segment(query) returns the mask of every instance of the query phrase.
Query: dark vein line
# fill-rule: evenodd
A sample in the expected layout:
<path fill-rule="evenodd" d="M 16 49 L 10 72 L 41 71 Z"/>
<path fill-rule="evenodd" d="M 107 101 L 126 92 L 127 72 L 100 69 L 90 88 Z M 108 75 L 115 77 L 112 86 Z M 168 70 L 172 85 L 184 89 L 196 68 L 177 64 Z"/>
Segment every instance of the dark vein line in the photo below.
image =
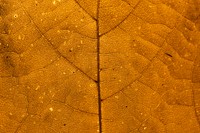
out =
<path fill-rule="evenodd" d="M 120 0 L 122 1 L 129 5 L 129 6 L 133 7 L 129 2 L 125 0 Z"/>
<path fill-rule="evenodd" d="M 65 106 L 70 108 L 74 110 L 75 111 L 88 114 L 93 115 L 99 115 L 96 113 L 90 112 L 79 109 L 74 107 L 70 105 L 65 103 Z"/>
<path fill-rule="evenodd" d="M 143 72 L 144 74 L 152 64 L 153 60 L 155 60 L 158 55 L 158 52 L 159 54 L 160 50 L 158 50 L 154 57 L 150 60 L 150 64 L 149 62 L 148 65 L 141 71 L 139 76 L 135 79 L 133 80 L 127 85 L 121 89 L 117 91 L 111 95 L 107 97 L 106 97 L 103 99 L 101 100 L 103 101 L 107 99 L 112 97 L 120 92 L 124 91 L 126 89 L 134 83 L 134 82 L 139 81 L 139 79 L 143 76 Z"/>
<path fill-rule="evenodd" d="M 97 0 L 97 16 L 96 14 L 97 18 L 96 25 L 97 41 L 97 82 L 98 98 L 98 105 L 99 121 L 99 133 L 102 133 L 102 119 L 101 104 L 101 97 L 100 82 L 100 37 L 99 33 L 100 35 L 99 26 L 99 14 L 100 0 Z"/>
<path fill-rule="evenodd" d="M 161 0 L 162 5 L 163 4 L 178 14 L 187 20 L 192 21 L 190 22 L 195 23 L 186 16 L 184 16 L 183 12 L 180 12 L 173 8 L 168 5 L 169 4 L 163 3 Z M 151 2 L 149 0 L 147 1 Z"/>
<path fill-rule="evenodd" d="M 138 1 L 138 2 L 133 8 L 131 5 L 132 9 L 126 17 L 119 23 L 113 27 L 108 31 L 100 35 L 101 36 L 105 35 L 106 34 L 107 34 L 112 31 L 118 27 L 126 20 L 127 20 L 127 18 L 131 15 L 135 8 L 137 8 L 141 1 L 142 0 Z"/>
<path fill-rule="evenodd" d="M 44 66 L 31 71 L 28 73 L 21 76 L 19 77 L 22 77 L 30 75 L 32 73 L 39 71 L 44 71 L 42 70 L 53 64 L 61 58 L 59 57 L 49 63 L 45 65 Z"/>
<path fill-rule="evenodd" d="M 91 77 L 82 70 L 79 68 L 64 56 L 59 52 L 61 51 L 56 50 L 53 45 L 51 41 L 44 35 L 40 29 L 35 23 L 28 12 L 25 10 L 25 7 L 24 10 L 29 18 L 35 26 L 38 31 L 50 45 L 48 45 L 52 47 L 53 50 L 54 48 L 55 53 L 62 57 L 76 69 L 78 70 L 87 77 L 91 80 L 95 82 L 97 81 Z"/>
<path fill-rule="evenodd" d="M 106 32 L 100 35 L 101 36 L 105 35 L 106 34 L 107 34 L 115 29 L 120 25 L 131 15 L 132 11 L 130 11 L 130 13 L 119 23 Z"/>
<path fill-rule="evenodd" d="M 94 20 L 97 21 L 98 17 L 97 17 L 97 19 L 94 17 L 89 12 L 88 13 L 86 9 L 81 6 L 81 4 L 77 0 L 74 0 L 76 4 L 79 5 L 80 8 L 83 10 Z M 98 8 L 98 5 L 97 5 L 97 8 Z M 98 10 L 98 9 L 97 9 Z M 98 12 L 98 11 L 97 11 Z M 97 13 L 98 14 L 98 13 Z"/>
<path fill-rule="evenodd" d="M 29 116 L 29 113 L 28 115 L 24 117 L 20 123 L 20 124 L 16 129 L 14 132 L 15 133 L 17 133 L 21 128 Z"/>
<path fill-rule="evenodd" d="M 72 28 L 72 32 L 75 34 L 78 34 L 87 38 L 92 39 L 96 39 L 94 40 L 98 39 L 96 37 L 92 37 L 84 34 L 78 31 L 76 31 L 81 28 L 83 27 L 81 27 L 79 28 L 77 28 L 77 30 L 74 30 Z M 65 31 L 69 30 L 71 29 L 62 29 L 60 30 Z M 52 30 L 51 28 L 50 30 Z"/>
<path fill-rule="evenodd" d="M 49 28 L 45 31 L 42 33 L 45 34 L 51 30 L 53 30 L 57 28 L 61 28 L 59 29 L 63 31 L 68 30 L 73 30 L 73 32 L 81 35 L 92 39 L 97 39 L 83 34 L 81 33 L 78 32 L 80 31 L 76 31 L 79 29 L 89 24 L 82 25 L 84 26 L 77 28 L 75 29 L 77 30 L 75 30 L 71 28 L 65 29 L 66 28 L 62 28 L 58 27 L 62 25 L 62 23 L 64 23 L 68 18 L 69 20 L 70 15 L 71 15 L 75 12 L 70 12 L 66 17 L 53 26 L 55 28 Z"/>

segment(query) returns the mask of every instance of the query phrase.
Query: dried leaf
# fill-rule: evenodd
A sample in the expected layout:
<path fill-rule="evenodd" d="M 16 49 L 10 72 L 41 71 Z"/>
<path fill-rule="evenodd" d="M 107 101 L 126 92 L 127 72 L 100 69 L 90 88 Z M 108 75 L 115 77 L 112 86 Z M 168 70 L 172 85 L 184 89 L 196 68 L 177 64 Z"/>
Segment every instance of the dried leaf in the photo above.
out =
<path fill-rule="evenodd" d="M 117 133 L 196 133 L 200 132 L 200 44 L 200 0 L 0 0 L 0 94 L 0 133 L 96 133 L 94 132 Z"/>

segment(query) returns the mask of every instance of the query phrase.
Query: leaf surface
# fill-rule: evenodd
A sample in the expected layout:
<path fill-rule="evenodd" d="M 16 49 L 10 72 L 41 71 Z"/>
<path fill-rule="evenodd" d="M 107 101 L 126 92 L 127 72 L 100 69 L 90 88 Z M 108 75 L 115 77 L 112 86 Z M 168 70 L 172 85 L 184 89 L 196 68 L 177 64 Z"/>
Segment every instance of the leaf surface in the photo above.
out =
<path fill-rule="evenodd" d="M 97 132 L 114 133 L 200 133 L 200 105 L 200 17 L 200 0 L 11 0 L 0 0 L 0 77 L 0 133 L 93 133 Z"/>

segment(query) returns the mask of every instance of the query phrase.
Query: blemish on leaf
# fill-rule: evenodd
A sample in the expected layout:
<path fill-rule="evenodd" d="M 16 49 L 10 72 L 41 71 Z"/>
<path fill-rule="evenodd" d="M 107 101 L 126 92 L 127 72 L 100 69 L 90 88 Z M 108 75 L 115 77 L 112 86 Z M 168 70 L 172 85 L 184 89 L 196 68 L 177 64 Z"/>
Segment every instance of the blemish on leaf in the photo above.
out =
<path fill-rule="evenodd" d="M 167 53 L 164 54 L 168 55 L 166 56 L 173 57 L 171 54 Z"/>
<path fill-rule="evenodd" d="M 14 14 L 14 18 L 18 18 L 18 14 Z"/>
<path fill-rule="evenodd" d="M 53 109 L 51 106 L 49 109 L 52 113 Z"/>

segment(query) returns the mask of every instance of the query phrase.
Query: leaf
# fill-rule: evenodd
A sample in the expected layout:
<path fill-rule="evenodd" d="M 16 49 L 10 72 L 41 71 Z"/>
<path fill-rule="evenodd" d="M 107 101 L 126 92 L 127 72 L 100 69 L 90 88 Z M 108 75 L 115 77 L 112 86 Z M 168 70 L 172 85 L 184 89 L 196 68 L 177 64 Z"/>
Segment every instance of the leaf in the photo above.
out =
<path fill-rule="evenodd" d="M 0 0 L 0 7 L 0 84 L 0 129 L 1 133 L 39 133 L 43 132 L 54 133 L 93 133 L 97 132 L 114 133 L 196 133 L 200 132 L 200 105 L 200 27 L 200 0 L 194 0 L 79 0 Z"/>

